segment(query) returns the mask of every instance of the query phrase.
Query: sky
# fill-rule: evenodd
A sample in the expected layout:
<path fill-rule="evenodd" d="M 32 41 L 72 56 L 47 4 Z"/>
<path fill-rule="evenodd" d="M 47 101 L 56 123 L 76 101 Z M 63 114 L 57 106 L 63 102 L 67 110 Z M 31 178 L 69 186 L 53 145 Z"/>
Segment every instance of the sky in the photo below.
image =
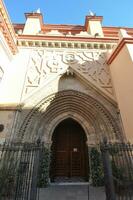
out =
<path fill-rule="evenodd" d="M 103 25 L 106 26 L 116 26 L 129 27 L 133 27 L 133 0 L 4 0 L 7 9 L 13 23 L 25 23 L 25 17 L 23 13 L 36 11 L 39 7 L 44 18 L 44 23 L 49 24 L 75 24 L 84 25 L 85 20 L 85 16 L 88 15 L 90 10 L 98 16 L 102 16 L 104 17 L 103 21 Z"/>

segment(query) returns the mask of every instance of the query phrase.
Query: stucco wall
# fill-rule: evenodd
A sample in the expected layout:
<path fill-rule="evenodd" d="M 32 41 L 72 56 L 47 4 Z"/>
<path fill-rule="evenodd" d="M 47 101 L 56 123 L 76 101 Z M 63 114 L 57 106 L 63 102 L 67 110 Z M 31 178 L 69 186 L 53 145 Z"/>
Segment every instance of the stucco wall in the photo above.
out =
<path fill-rule="evenodd" d="M 12 55 L 8 46 L 6 43 L 5 39 L 2 33 L 0 31 L 0 88 L 2 84 L 4 79 L 6 76 L 7 70 L 8 72 L 9 65 L 11 61 L 13 56 Z"/>
<path fill-rule="evenodd" d="M 110 66 L 110 71 L 111 71 L 114 88 L 120 111 L 122 119 L 127 140 L 133 142 L 133 62 L 131 58 L 131 54 L 133 54 L 133 50 L 132 46 L 128 45 L 125 45 Z"/>
<path fill-rule="evenodd" d="M 112 88 L 110 80 L 110 75 L 107 69 L 107 65 L 103 63 L 105 63 L 106 54 L 106 50 L 78 50 L 74 49 L 73 51 L 70 50 L 66 51 L 63 49 L 60 50 L 56 49 L 47 49 L 28 47 L 19 47 L 19 53 L 13 57 L 8 66 L 7 72 L 5 76 L 1 85 L 1 90 L 0 105 L 5 104 L 10 107 L 10 105 L 14 105 L 18 106 L 18 104 L 23 103 L 24 107 L 23 106 L 24 111 L 19 122 L 19 116 L 17 119 L 12 116 L 12 120 L 15 119 L 17 130 L 15 133 L 18 134 L 19 127 L 20 127 L 28 112 L 40 101 L 44 98 L 54 93 L 56 94 L 58 91 L 69 90 L 73 90 L 82 92 L 87 94 L 99 100 L 103 104 L 105 104 L 108 110 L 114 113 L 116 119 L 117 121 L 116 107 L 113 105 L 116 105 L 111 92 Z M 5 119 L 3 112 L 5 111 L 1 111 L 1 118 L 4 124 L 9 122 L 8 116 Z M 23 92 L 28 88 L 32 90 L 28 93 Z M 8 135 L 10 134 L 10 130 L 8 130 Z M 10 124 L 12 128 L 12 121 Z M 3 135 L 6 137 L 7 133 Z M 65 73 L 65 79 L 63 77 Z M 17 115 L 21 115 L 21 112 Z M 73 60 L 68 60 L 71 58 Z"/>
<path fill-rule="evenodd" d="M 9 138 L 10 136 L 11 131 L 13 126 L 14 117 L 15 115 L 15 111 L 0 111 L 0 124 L 3 124 L 4 125 L 4 129 L 1 133 L 0 131 L 0 143 L 3 143 L 5 140 L 5 138 Z"/>
<path fill-rule="evenodd" d="M 25 24 L 25 25 L 24 29 L 23 34 L 28 35 L 26 34 L 31 35 L 35 35 L 40 32 L 38 31 L 41 31 L 41 27 L 39 18 L 28 18 Z"/>
<path fill-rule="evenodd" d="M 94 35 L 97 33 L 100 34 L 98 35 L 103 37 L 103 33 L 101 25 L 101 22 L 99 21 L 89 21 L 89 24 L 90 32 L 93 36 Z"/>
<path fill-rule="evenodd" d="M 10 63 L 8 67 L 8 71 L 7 69 L 6 74 L 3 78 L 3 81 L 0 87 L 1 92 L 2 94 L 0 98 L 0 103 L 3 104 L 13 104 L 11 103 L 19 104 L 20 102 L 22 92 L 24 83 L 25 81 L 25 76 L 29 59 L 30 50 L 28 49 L 22 50 L 20 49 L 19 53 L 15 56 L 14 57 L 14 58 Z"/>

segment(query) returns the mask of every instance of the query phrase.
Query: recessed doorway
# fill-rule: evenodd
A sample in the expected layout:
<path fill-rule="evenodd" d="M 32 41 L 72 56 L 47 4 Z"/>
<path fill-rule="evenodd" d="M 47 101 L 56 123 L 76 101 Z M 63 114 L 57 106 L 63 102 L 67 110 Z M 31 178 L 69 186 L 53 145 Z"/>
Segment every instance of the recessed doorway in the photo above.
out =
<path fill-rule="evenodd" d="M 51 146 L 52 153 L 51 162 L 50 173 L 51 181 L 63 181 L 61 182 L 68 181 L 84 181 L 82 180 L 87 181 L 88 179 L 88 152 L 86 142 L 87 140 L 86 135 L 83 129 L 79 123 L 74 120 L 70 118 L 63 120 L 55 129 L 52 138 L 52 148 Z"/>

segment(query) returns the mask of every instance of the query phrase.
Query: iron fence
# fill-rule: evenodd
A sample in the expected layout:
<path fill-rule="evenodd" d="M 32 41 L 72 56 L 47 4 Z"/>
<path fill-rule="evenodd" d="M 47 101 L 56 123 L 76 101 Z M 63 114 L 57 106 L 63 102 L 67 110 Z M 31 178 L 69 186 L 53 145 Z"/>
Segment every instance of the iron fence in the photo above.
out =
<path fill-rule="evenodd" d="M 39 161 L 40 159 L 40 155 L 44 146 L 42 143 L 41 145 L 39 141 L 36 143 L 14 143 L 1 145 L 0 148 L 1 155 L 0 162 L 0 199 L 3 200 L 36 200 L 37 192 L 38 173 L 39 169 L 40 162 Z"/>
<path fill-rule="evenodd" d="M 36 200 L 37 194 L 37 186 L 42 187 L 47 184 L 49 175 L 48 176 L 49 170 L 49 161 L 50 157 L 49 150 L 45 148 L 43 144 L 39 141 L 35 143 L 17 143 L 5 144 L 0 146 L 0 200 Z M 101 149 L 102 159 L 104 171 L 104 177 L 106 193 L 106 200 L 133 200 L 133 145 L 126 143 L 109 143 L 105 142 L 100 145 Z M 39 184 L 37 183 L 39 178 Z"/>
<path fill-rule="evenodd" d="M 129 143 L 110 143 L 104 142 L 101 146 L 102 157 L 104 170 L 105 180 L 105 187 L 107 200 L 116 200 L 114 199 L 123 200 L 133 200 L 133 145 L 132 145 Z"/>

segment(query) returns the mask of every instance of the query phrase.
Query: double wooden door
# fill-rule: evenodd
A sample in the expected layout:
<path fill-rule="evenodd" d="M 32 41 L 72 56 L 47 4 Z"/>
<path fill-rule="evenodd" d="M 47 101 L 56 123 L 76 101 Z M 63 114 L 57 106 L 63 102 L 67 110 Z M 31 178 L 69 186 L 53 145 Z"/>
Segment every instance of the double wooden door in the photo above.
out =
<path fill-rule="evenodd" d="M 70 178 L 75 177 L 80 177 L 86 179 L 87 175 L 87 160 L 88 162 L 87 156 L 86 139 L 85 134 L 83 130 L 79 124 L 75 121 L 71 119 L 66 119 L 68 120 L 65 120 L 61 123 L 58 126 L 55 130 L 53 136 L 52 154 L 51 171 L 51 175 L 53 179 L 59 177 L 66 177 Z"/>

